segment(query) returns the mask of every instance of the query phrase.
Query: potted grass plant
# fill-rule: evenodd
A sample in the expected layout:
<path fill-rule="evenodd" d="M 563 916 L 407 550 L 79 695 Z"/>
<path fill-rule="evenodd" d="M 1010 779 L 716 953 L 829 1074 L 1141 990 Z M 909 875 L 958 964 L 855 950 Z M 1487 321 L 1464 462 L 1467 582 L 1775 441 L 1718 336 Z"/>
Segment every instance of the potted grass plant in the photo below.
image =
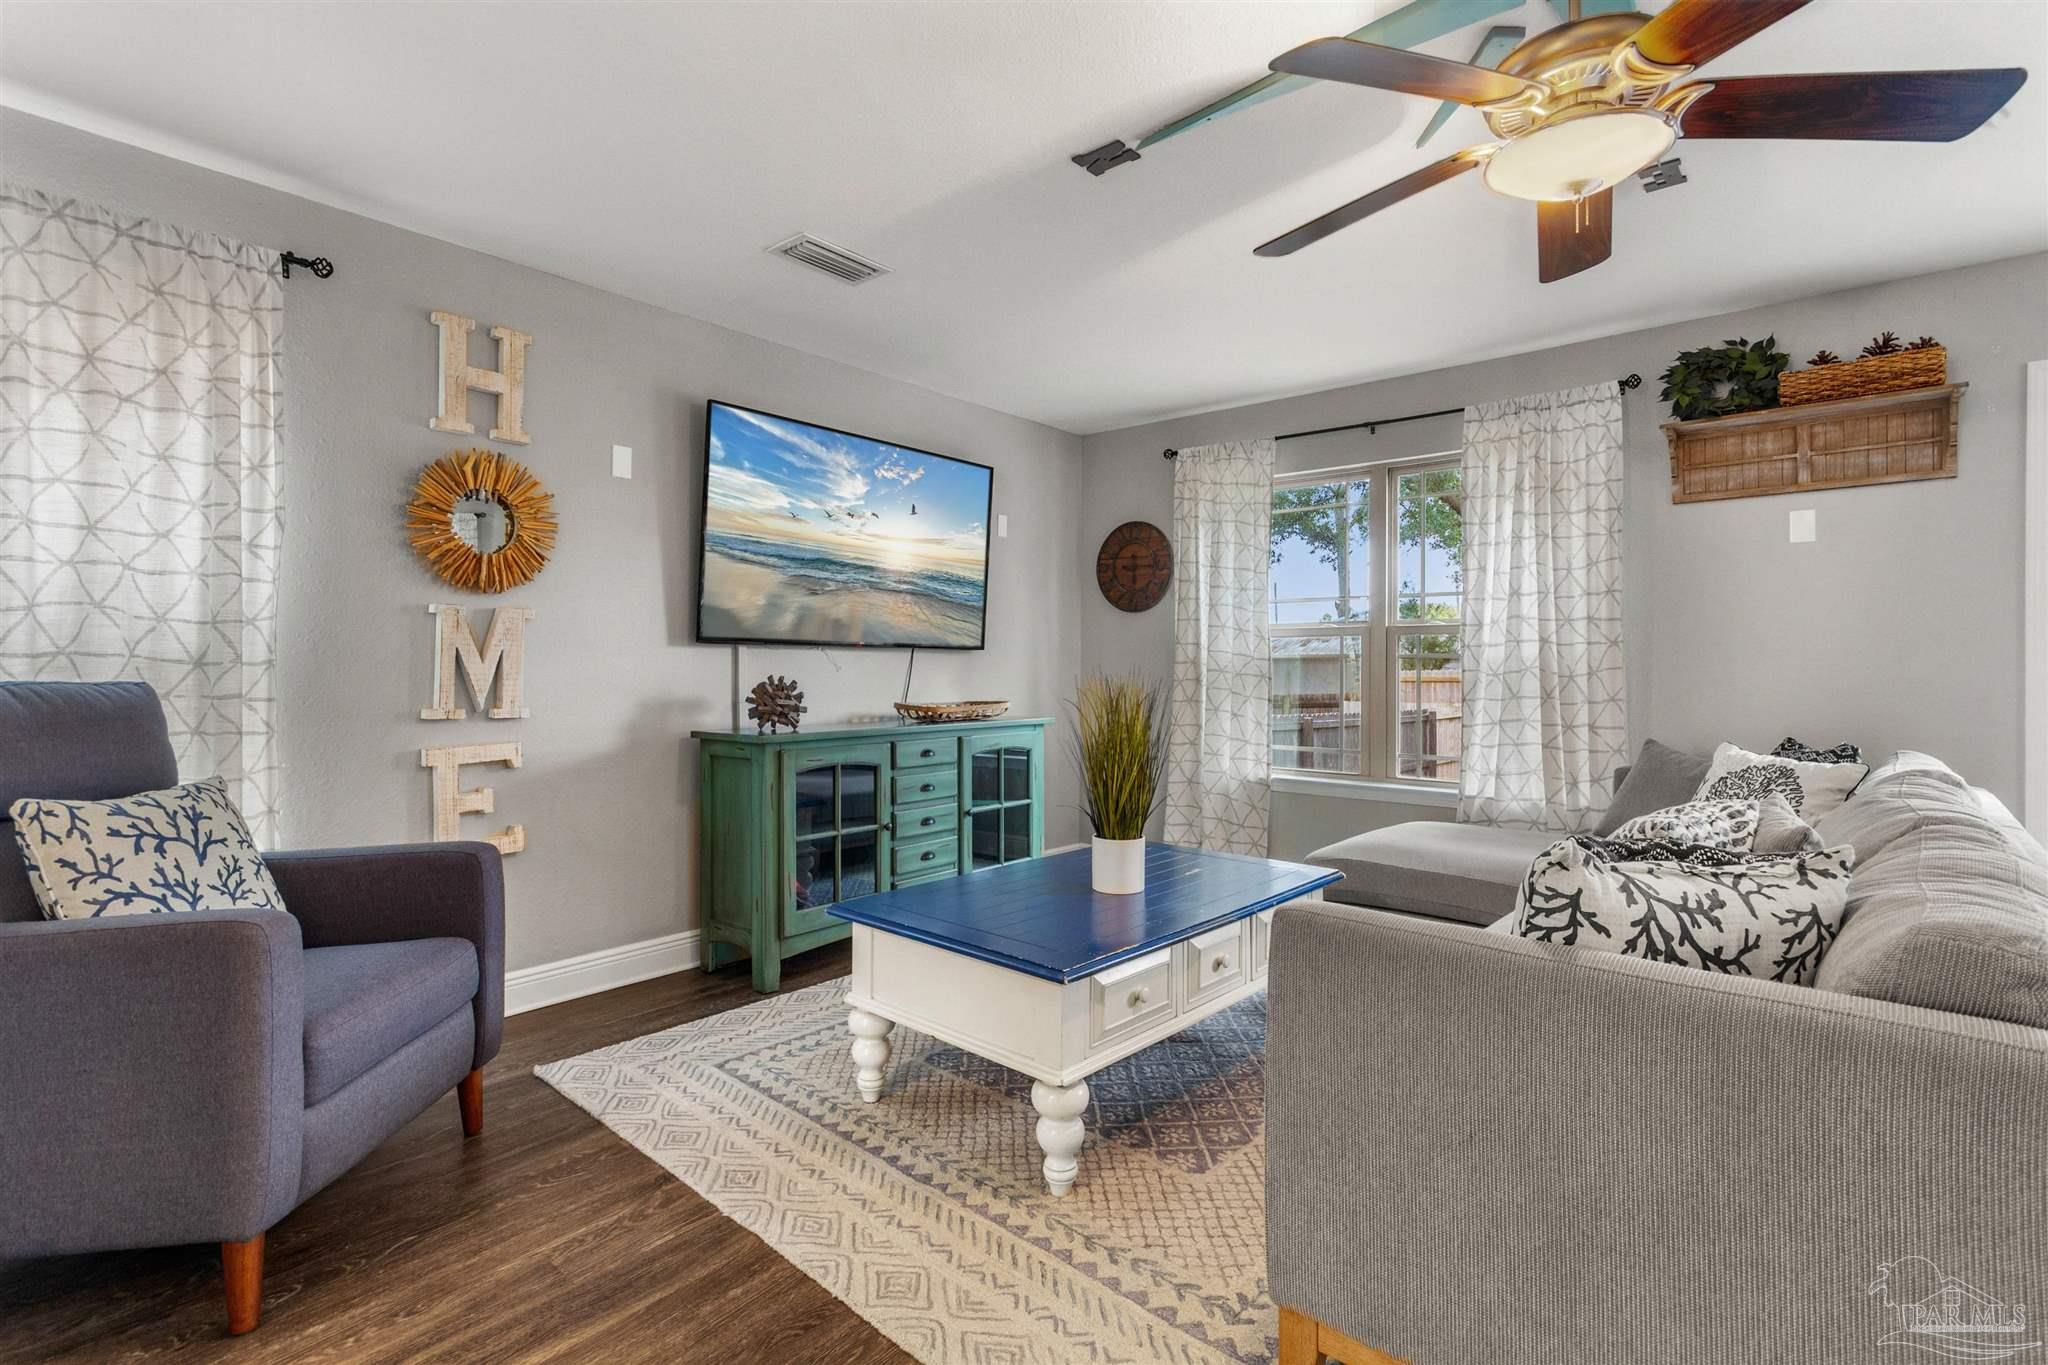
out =
<path fill-rule="evenodd" d="M 1092 827 L 1092 886 L 1097 892 L 1131 894 L 1144 890 L 1144 828 L 1163 797 L 1166 750 L 1163 707 L 1158 687 L 1136 677 L 1096 677 L 1082 680 L 1072 704 L 1075 715 L 1074 747 L 1081 778 L 1084 808 Z"/>

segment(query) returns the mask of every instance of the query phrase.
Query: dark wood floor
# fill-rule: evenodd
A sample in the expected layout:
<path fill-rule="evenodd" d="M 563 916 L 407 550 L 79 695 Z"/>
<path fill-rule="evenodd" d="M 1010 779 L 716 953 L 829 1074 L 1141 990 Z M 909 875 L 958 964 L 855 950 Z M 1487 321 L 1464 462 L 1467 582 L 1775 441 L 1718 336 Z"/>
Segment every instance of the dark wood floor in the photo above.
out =
<path fill-rule="evenodd" d="M 900 1364 L 909 1358 L 759 1240 L 530 1074 L 532 1066 L 741 1005 L 753 999 L 744 963 L 709 976 L 694 970 L 509 1019 L 502 1052 L 487 1070 L 485 1131 L 465 1144 L 452 1093 L 270 1232 L 262 1326 L 242 1339 L 225 1337 L 217 1247 L 193 1246 L 0 1264 L 0 1361 L 119 1360 L 376 1362 L 633 1361 Z M 791 960 L 782 976 L 787 989 L 846 973 L 849 953 L 843 944 Z"/>

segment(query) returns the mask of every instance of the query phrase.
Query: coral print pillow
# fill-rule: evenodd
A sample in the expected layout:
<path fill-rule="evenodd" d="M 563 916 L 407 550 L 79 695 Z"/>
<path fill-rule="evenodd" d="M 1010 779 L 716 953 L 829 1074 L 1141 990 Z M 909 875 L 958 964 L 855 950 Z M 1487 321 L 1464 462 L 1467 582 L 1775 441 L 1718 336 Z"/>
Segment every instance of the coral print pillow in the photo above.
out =
<path fill-rule="evenodd" d="M 1845 917 L 1854 850 L 1847 844 L 1816 853 L 1781 856 L 1751 855 L 1650 841 L 1631 843 L 1578 836 L 1560 842 L 1536 857 L 1521 889 L 1509 931 L 1525 938 L 1639 957 L 1725 974 L 1766 978 L 1792 984 L 1811 984 Z"/>
<path fill-rule="evenodd" d="M 1844 804 L 1869 771 L 1861 762 L 1839 761 L 1816 762 L 1754 753 L 1725 742 L 1717 747 L 1708 773 L 1695 795 L 1695 800 L 1735 800 L 1760 801 L 1774 793 L 1781 796 L 1809 824 Z"/>
<path fill-rule="evenodd" d="M 206 910 L 284 910 L 282 898 L 221 778 L 217 777 L 164 790 L 105 801 L 18 800 L 8 809 L 31 885 L 47 918 L 66 919 L 145 913 L 183 913 Z"/>

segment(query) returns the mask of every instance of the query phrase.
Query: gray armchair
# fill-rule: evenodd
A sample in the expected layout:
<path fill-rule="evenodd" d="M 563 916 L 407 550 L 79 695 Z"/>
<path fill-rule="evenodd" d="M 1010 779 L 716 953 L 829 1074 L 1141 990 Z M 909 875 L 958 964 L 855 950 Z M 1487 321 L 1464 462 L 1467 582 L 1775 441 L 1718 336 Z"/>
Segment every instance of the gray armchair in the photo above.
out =
<path fill-rule="evenodd" d="M 464 1134 L 482 1131 L 482 1067 L 498 1051 L 503 1013 L 503 902 L 500 854 L 486 843 L 455 843 L 276 854 L 266 858 L 289 912 L 215 912 L 47 922 L 32 897 L 6 808 L 22 796 L 99 800 L 176 784 L 176 767 L 160 704 L 145 684 L 0 683 L 0 1258 L 210 1241 L 221 1242 L 231 1334 L 258 1324 L 265 1231 L 451 1089 L 458 1090 Z"/>

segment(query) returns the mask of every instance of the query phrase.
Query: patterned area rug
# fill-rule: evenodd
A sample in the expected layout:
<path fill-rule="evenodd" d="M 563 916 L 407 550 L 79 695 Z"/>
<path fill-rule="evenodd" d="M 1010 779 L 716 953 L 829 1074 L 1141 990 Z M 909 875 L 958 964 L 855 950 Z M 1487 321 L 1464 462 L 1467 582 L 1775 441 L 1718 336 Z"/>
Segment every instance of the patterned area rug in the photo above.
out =
<path fill-rule="evenodd" d="M 893 1033 L 887 1092 L 876 1105 L 862 1104 L 856 1090 L 842 979 L 537 1068 L 537 1074 L 766 1242 L 919 1360 L 934 1365 L 1064 1365 L 1068 1362 L 1271 1362 L 1276 1348 L 1274 1308 L 1265 1293 L 1264 997 L 1255 997 L 1090 1078 L 1092 1099 L 1077 1185 L 1064 1199 L 1045 1192 L 1025 1078 L 899 1026 Z"/>

